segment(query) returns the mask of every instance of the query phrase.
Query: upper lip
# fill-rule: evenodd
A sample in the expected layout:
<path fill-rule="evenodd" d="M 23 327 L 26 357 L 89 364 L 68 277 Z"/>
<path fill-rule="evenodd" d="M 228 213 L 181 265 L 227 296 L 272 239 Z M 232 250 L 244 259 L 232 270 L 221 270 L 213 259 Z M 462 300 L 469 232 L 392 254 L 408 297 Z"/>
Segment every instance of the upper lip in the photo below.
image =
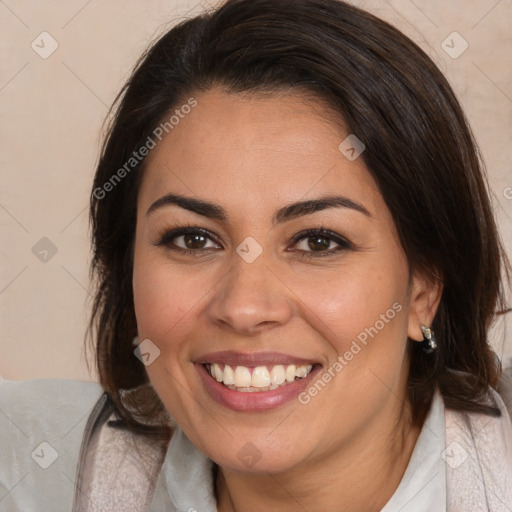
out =
<path fill-rule="evenodd" d="M 195 363 L 205 364 L 209 363 L 226 364 L 233 366 L 244 366 L 249 367 L 256 366 L 279 365 L 277 364 L 288 365 L 294 364 L 297 365 L 306 365 L 310 364 L 314 365 L 318 363 L 311 359 L 301 358 L 287 354 L 275 352 L 255 352 L 251 353 L 228 351 L 219 351 L 205 354 L 195 359 Z"/>

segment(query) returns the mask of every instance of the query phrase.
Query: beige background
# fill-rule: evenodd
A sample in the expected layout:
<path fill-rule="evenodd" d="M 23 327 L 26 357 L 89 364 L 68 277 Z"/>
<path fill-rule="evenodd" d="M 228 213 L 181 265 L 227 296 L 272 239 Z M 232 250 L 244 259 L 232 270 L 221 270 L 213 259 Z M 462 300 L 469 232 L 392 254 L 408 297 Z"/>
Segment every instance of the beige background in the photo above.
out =
<path fill-rule="evenodd" d="M 88 373 L 83 352 L 83 335 L 87 319 L 89 248 L 87 206 L 104 118 L 116 93 L 127 77 L 137 57 L 153 38 L 181 18 L 195 14 L 215 3 L 195 0 L 107 1 L 91 0 L 55 1 L 0 0 L 1 67 L 0 74 L 0 173 L 0 375 L 10 380 L 50 377 L 95 380 L 96 376 Z M 512 0 L 367 0 L 354 2 L 396 25 L 423 47 L 449 78 L 465 108 L 488 166 L 497 214 L 508 252 L 512 256 L 512 153 Z M 492 336 L 497 350 L 505 360 L 512 358 L 512 318 L 508 314 L 508 335 L 504 324 Z M 440 45 L 455 30 L 470 46 L 460 57 L 452 59 Z M 58 49 L 45 60 L 31 48 L 31 43 L 42 45 L 40 35 L 45 30 L 58 42 Z M 49 252 L 44 263 L 31 250 L 42 237 L 48 238 L 58 251 L 53 255 Z M 463 41 L 447 40 L 457 51 Z M 49 39 L 45 39 L 45 51 L 49 48 Z"/>

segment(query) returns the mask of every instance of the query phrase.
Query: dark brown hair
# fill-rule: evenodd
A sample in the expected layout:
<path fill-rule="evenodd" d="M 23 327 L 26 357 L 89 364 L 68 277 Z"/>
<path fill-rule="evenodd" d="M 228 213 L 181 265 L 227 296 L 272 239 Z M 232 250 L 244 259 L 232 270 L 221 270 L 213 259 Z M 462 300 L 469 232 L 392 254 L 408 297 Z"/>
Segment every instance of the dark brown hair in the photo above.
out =
<path fill-rule="evenodd" d="M 164 118 L 189 97 L 218 85 L 231 93 L 253 92 L 304 91 L 325 101 L 367 147 L 362 157 L 376 182 L 391 213 L 411 269 L 427 272 L 445 284 L 441 302 L 432 326 L 437 335 L 439 348 L 431 355 L 424 354 L 417 343 L 410 343 L 409 396 L 417 422 L 425 415 L 437 385 L 448 407 L 499 415 L 499 410 L 488 399 L 488 386 L 496 386 L 501 366 L 488 343 L 487 334 L 497 310 L 504 303 L 500 274 L 507 266 L 491 209 L 488 190 L 474 139 L 457 99 L 444 76 L 420 48 L 392 26 L 359 9 L 337 0 L 230 0 L 215 11 L 184 21 L 167 32 L 141 57 L 133 73 L 114 103 L 116 109 L 104 144 L 94 180 L 90 209 L 94 255 L 90 272 L 98 284 L 88 333 L 96 346 L 97 364 L 101 383 L 110 394 L 120 416 L 132 430 L 166 436 L 166 412 L 151 386 L 142 387 L 146 396 L 129 392 L 149 382 L 145 369 L 133 352 L 132 340 L 137 333 L 132 290 L 133 254 L 137 197 L 144 159 L 115 183 L 111 178 L 144 144 Z"/>

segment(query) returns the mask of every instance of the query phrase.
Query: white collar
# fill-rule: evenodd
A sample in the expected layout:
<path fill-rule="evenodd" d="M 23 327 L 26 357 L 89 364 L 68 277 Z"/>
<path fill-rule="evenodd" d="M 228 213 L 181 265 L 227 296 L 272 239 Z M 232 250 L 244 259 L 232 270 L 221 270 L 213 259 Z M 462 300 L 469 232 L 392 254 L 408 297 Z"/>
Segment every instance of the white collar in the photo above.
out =
<path fill-rule="evenodd" d="M 446 474 L 443 456 L 446 444 L 445 439 L 445 428 L 444 403 L 440 394 L 437 390 L 433 398 L 431 406 L 405 472 L 399 485 L 395 492 L 381 512 L 396 512 L 408 510 L 414 510 L 414 512 L 446 512 Z"/>

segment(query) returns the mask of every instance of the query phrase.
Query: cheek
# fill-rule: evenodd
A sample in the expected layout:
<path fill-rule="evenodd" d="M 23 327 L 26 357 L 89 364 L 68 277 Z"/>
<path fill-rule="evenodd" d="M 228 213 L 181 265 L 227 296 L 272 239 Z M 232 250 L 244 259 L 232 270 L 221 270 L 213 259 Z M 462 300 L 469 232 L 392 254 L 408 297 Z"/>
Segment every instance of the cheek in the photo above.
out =
<path fill-rule="evenodd" d="M 179 391 L 188 386 L 184 364 L 187 335 L 193 328 L 194 307 L 198 302 L 202 294 L 198 287 L 198 277 L 192 278 L 183 276 L 174 266 L 172 270 L 167 262 L 141 251 L 135 254 L 133 281 L 134 302 L 138 333 L 140 340 L 149 339 L 159 348 L 159 355 L 150 365 L 146 366 L 146 371 L 153 386 L 169 411 L 178 412 L 186 409 L 186 398 Z"/>
<path fill-rule="evenodd" d="M 345 424 L 347 432 L 369 420 L 381 410 L 392 395 L 399 396 L 407 375 L 406 345 L 407 323 L 406 307 L 407 293 L 407 282 L 392 272 L 385 272 L 375 269 L 356 272 L 340 272 L 336 278 L 309 284 L 307 296 L 305 287 L 301 293 L 308 298 L 304 309 L 307 320 L 331 345 L 329 366 L 301 398 L 305 401 L 309 401 L 314 415 L 325 415 L 326 403 L 337 402 L 339 406 L 330 411 L 333 426 Z M 324 384 L 317 381 L 322 380 L 327 383 L 324 391 Z"/>
<path fill-rule="evenodd" d="M 134 264 L 133 284 L 134 304 L 140 338 L 149 338 L 157 344 L 168 336 L 173 329 L 177 329 L 181 322 L 185 322 L 193 307 L 200 297 L 200 291 L 197 287 L 197 279 L 186 279 L 160 259 L 151 258 L 144 254 L 136 253 Z"/>
<path fill-rule="evenodd" d="M 329 380 L 327 393 L 313 404 L 313 409 L 318 408 L 318 415 L 324 407 L 324 400 L 338 400 L 343 397 L 342 404 L 332 413 L 335 418 L 334 425 L 341 421 L 347 421 L 347 416 L 358 410 L 361 418 L 368 419 L 386 403 L 391 389 L 398 395 L 406 377 L 408 367 L 405 354 L 407 326 L 406 304 L 407 296 L 407 282 L 405 275 L 384 270 L 380 265 L 357 268 L 341 269 L 329 280 L 310 280 L 301 291 L 307 299 L 308 321 L 330 344 L 329 366 L 323 377 Z M 317 394 L 316 389 L 306 391 L 311 397 Z M 315 382 L 312 387 L 322 389 L 321 385 Z"/>
<path fill-rule="evenodd" d="M 406 283 L 399 276 L 381 269 L 368 267 L 348 270 L 341 269 L 327 279 L 308 279 L 297 285 L 299 290 L 298 295 L 304 297 L 305 311 L 310 310 L 309 319 L 340 354 L 349 349 L 353 340 L 359 339 L 361 344 L 378 336 L 384 345 L 386 339 L 393 340 L 406 329 L 405 315 L 401 314 L 405 309 L 404 304 L 406 297 Z"/>

